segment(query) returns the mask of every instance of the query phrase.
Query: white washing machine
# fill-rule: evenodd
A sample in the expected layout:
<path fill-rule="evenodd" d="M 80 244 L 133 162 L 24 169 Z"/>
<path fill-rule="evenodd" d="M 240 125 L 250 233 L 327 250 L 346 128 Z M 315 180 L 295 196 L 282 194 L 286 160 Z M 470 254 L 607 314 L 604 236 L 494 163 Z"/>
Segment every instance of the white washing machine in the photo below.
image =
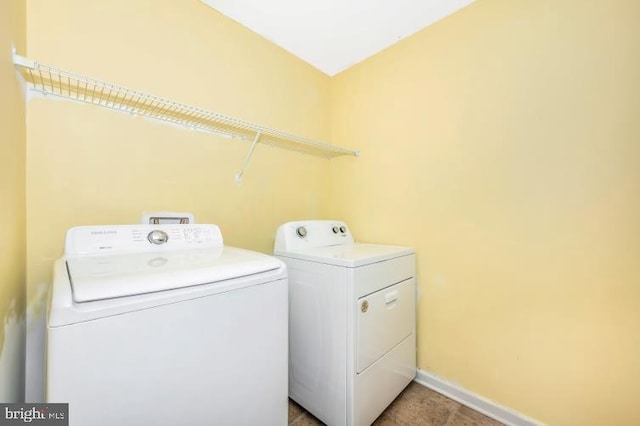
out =
<path fill-rule="evenodd" d="M 287 381 L 287 281 L 285 264 L 273 257 L 224 245 L 217 225 L 139 225 L 80 227 L 69 230 L 66 237 L 65 256 L 56 263 L 47 321 L 46 402 L 69 403 L 70 426 L 188 425 L 286 425 L 288 414 Z"/>
<path fill-rule="evenodd" d="M 289 396 L 327 425 L 370 425 L 416 376 L 416 351 L 415 314 L 416 310 L 415 255 L 412 248 L 356 243 L 345 223 L 338 221 L 306 221 L 285 223 L 277 230 L 274 253 L 287 264 L 289 279 Z"/>

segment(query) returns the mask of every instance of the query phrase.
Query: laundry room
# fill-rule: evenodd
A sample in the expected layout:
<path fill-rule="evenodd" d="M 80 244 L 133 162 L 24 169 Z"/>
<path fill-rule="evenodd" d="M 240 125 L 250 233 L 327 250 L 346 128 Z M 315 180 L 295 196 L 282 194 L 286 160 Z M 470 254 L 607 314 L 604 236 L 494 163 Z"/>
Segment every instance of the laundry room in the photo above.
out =
<path fill-rule="evenodd" d="M 344 221 L 357 242 L 409 247 L 415 251 L 417 383 L 452 399 L 452 404 L 436 407 L 441 416 L 433 424 L 482 424 L 453 407 L 470 407 L 506 424 L 593 425 L 640 425 L 637 401 L 640 396 L 640 162 L 640 3 L 634 0 L 550 1 L 459 0 L 430 2 L 421 27 L 396 34 L 385 45 L 356 58 L 338 43 L 329 49 L 348 57 L 337 69 L 307 62 L 233 16 L 233 8 L 223 10 L 199 0 L 2 0 L 0 6 L 0 214 L 2 230 L 0 280 L 0 403 L 41 402 L 44 398 L 43 338 L 54 264 L 64 253 L 66 232 L 73 227 L 138 224 L 145 212 L 192 212 L 198 224 L 217 224 L 226 245 L 272 255 L 279 225 L 310 219 Z M 149 95 L 146 111 L 109 107 L 110 98 L 99 106 L 85 100 L 92 88 L 70 100 L 63 94 L 73 74 Z M 155 97 L 235 120 L 250 129 L 242 139 L 166 116 L 153 118 Z M 35 67 L 43 64 L 70 72 L 55 87 L 62 96 L 37 91 L 40 77 L 19 64 Z M 357 24 L 378 2 L 355 2 L 357 13 L 350 15 L 336 2 L 332 15 L 349 17 L 353 38 L 359 37 Z M 253 18 L 262 22 L 278 17 L 253 4 Z M 399 13 L 419 6 L 403 0 L 392 9 Z M 301 25 L 294 19 L 282 19 L 277 25 Z M 389 414 L 387 424 L 404 424 Z M 368 35 L 368 44 L 378 44 L 377 36 Z M 415 416 L 413 424 L 432 424 Z"/>

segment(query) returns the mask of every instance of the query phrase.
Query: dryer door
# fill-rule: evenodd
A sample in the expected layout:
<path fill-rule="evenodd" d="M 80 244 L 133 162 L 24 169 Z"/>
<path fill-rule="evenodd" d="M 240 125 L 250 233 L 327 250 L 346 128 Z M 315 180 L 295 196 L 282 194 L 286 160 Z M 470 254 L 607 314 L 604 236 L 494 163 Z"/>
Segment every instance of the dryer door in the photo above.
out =
<path fill-rule="evenodd" d="M 413 333 L 415 329 L 415 279 L 411 278 L 363 297 L 357 300 L 357 345 L 356 350 L 357 374 L 363 371 L 386 353 Z"/>

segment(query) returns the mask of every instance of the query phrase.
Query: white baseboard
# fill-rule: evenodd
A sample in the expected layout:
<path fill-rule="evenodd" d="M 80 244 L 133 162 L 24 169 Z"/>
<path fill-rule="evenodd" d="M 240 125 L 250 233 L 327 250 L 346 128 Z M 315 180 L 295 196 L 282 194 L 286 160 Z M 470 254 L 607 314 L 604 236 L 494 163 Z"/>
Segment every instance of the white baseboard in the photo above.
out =
<path fill-rule="evenodd" d="M 415 381 L 466 406 L 475 410 L 509 426 L 538 426 L 544 424 L 527 417 L 511 409 L 501 406 L 458 385 L 447 381 L 431 373 L 418 369 L 417 375 Z"/>

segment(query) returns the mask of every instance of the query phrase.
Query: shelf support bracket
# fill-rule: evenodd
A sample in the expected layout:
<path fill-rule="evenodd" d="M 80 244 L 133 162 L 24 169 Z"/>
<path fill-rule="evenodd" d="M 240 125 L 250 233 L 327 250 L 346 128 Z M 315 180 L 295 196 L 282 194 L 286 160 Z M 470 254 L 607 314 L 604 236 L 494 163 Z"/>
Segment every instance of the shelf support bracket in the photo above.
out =
<path fill-rule="evenodd" d="M 13 53 L 12 57 L 14 66 L 15 65 L 32 70 L 36 68 L 37 67 L 36 62 L 26 58 L 17 54 L 17 53 L 14 47 L 13 49 Z"/>
<path fill-rule="evenodd" d="M 242 184 L 242 178 L 245 171 L 247 167 L 254 152 L 256 146 L 262 134 L 262 130 L 258 130 L 251 146 L 241 170 L 237 173 L 235 178 L 238 185 Z"/>

